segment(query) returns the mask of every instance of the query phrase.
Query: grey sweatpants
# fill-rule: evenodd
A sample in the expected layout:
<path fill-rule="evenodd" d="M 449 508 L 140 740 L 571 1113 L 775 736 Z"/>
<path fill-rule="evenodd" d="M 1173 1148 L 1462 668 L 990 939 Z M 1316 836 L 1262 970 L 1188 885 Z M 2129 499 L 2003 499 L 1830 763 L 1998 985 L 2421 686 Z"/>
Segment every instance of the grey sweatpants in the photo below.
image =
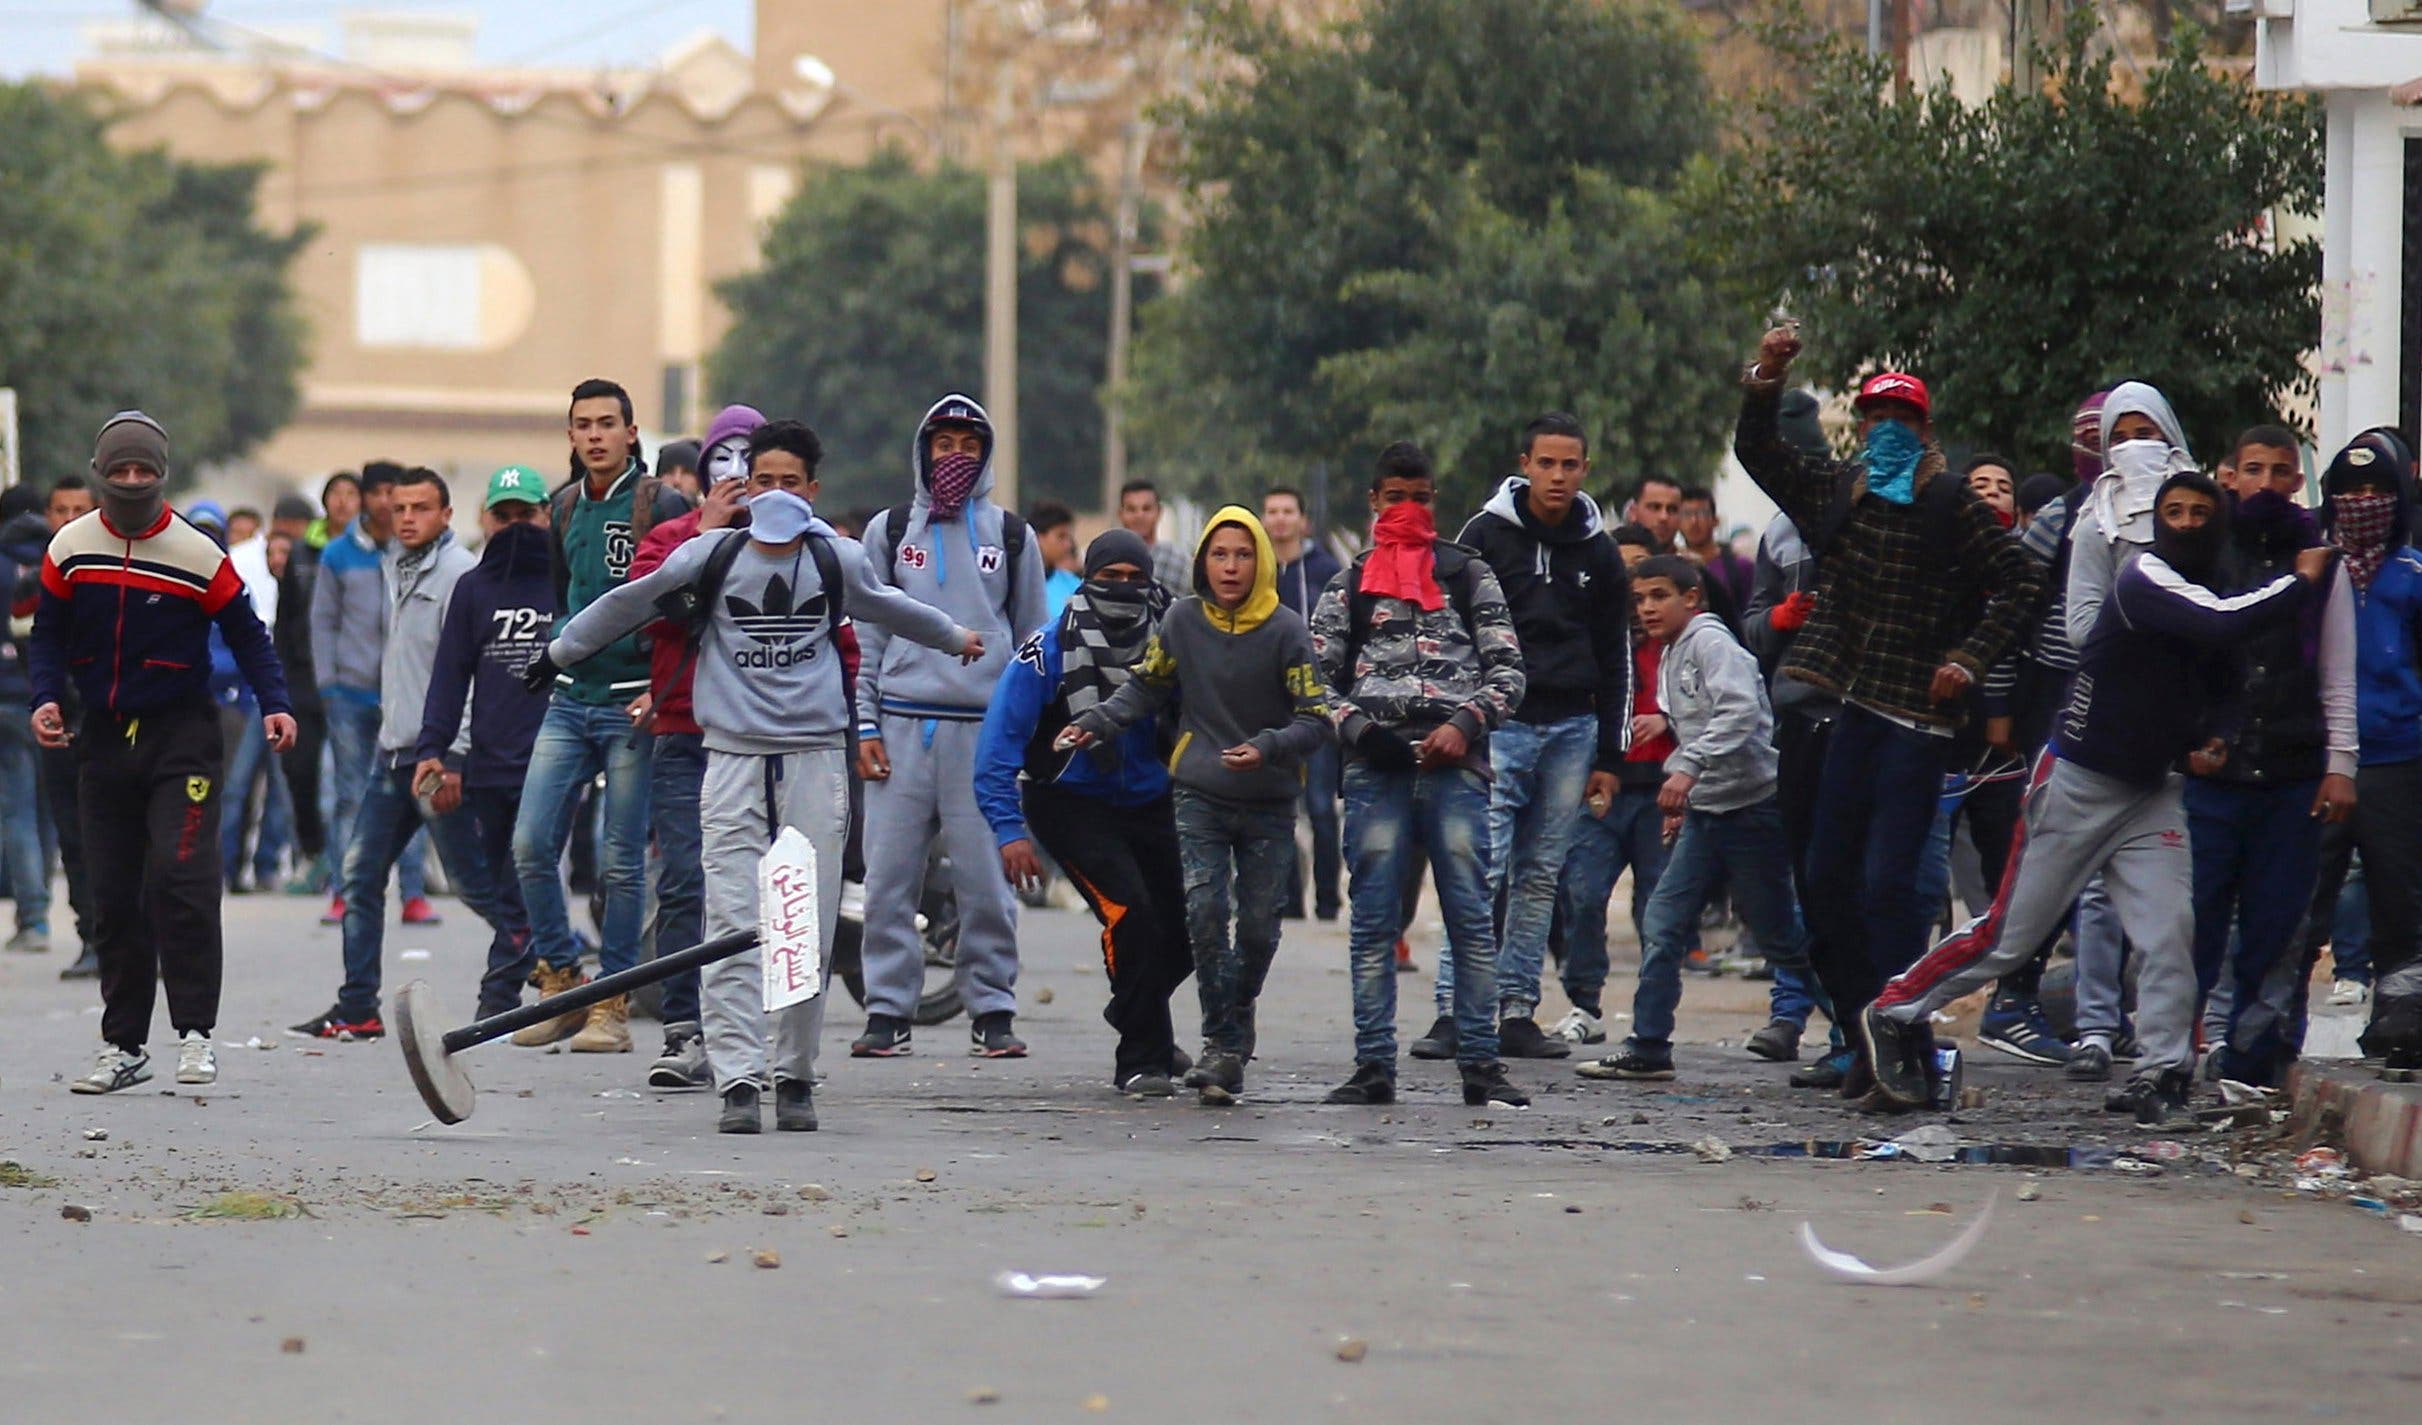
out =
<path fill-rule="evenodd" d="M 2049 776 L 2030 793 L 2023 838 L 2012 850 L 2018 866 L 1995 920 L 1993 912 L 1938 944 L 1878 996 L 1878 1010 L 1904 1023 L 1919 1024 L 1936 1009 L 2016 971 L 2057 927 L 2098 870 L 2121 925 L 2139 956 L 2137 1030 L 2143 1051 L 2137 1076 L 2190 1065 L 2197 988 L 2193 962 L 2192 862 L 2182 798 L 2183 778 L 2175 774 L 2147 789 L 2059 760 Z"/>
<path fill-rule="evenodd" d="M 701 797 L 705 931 L 709 938 L 757 927 L 759 863 L 783 825 L 798 829 L 816 852 L 819 936 L 830 947 L 836 921 L 848 820 L 847 752 L 835 748 L 759 757 L 709 750 Z M 708 966 L 702 980 L 702 1018 L 707 1055 L 718 1093 L 743 1080 L 768 1084 L 767 1020 L 774 1022 L 770 1077 L 812 1083 L 826 995 L 821 994 L 769 1016 L 763 1010 L 761 956 L 754 949 Z"/>
<path fill-rule="evenodd" d="M 920 996 L 924 977 L 924 944 L 916 924 L 930 851 L 937 842 L 951 861 L 959 922 L 956 970 L 970 1017 L 1016 1009 L 1016 910 L 1013 890 L 1001 871 L 996 840 L 975 802 L 973 780 L 981 723 L 927 720 L 884 714 L 880 728 L 891 768 L 889 779 L 865 784 L 864 856 L 866 907 L 862 948 L 867 1011 L 909 1020 Z"/>

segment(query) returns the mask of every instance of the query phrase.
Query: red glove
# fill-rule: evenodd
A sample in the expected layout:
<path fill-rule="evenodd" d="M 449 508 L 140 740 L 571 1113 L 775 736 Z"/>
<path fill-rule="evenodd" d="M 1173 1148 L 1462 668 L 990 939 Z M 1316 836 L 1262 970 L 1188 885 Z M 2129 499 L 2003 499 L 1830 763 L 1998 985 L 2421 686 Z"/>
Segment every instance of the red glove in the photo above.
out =
<path fill-rule="evenodd" d="M 1816 599 L 1815 593 L 1803 591 L 1791 594 L 1769 611 L 1769 623 L 1776 631 L 1795 632 L 1803 626 L 1814 610 Z"/>

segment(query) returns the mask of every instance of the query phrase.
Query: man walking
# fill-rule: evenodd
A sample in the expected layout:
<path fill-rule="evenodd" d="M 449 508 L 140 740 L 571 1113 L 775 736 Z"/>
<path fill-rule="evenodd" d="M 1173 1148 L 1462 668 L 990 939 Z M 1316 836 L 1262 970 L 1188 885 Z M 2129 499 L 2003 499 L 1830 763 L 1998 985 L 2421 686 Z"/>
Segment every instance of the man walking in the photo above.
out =
<path fill-rule="evenodd" d="M 1308 622 L 1321 594 L 1342 567 L 1309 525 L 1301 491 L 1277 486 L 1263 494 L 1262 521 L 1278 562 L 1277 585 L 1280 602 Z M 1321 921 L 1334 921 L 1341 912 L 1341 859 L 1338 799 L 1342 762 L 1334 739 L 1323 742 L 1305 761 L 1302 801 L 1312 846 L 1310 877 L 1314 913 Z M 1303 918 L 1306 874 L 1299 859 L 1291 879 L 1290 918 Z"/>
<path fill-rule="evenodd" d="M 866 914 L 862 947 L 869 1023 L 850 1050 L 855 1057 L 895 1057 L 911 1052 L 910 1023 L 924 977 L 924 945 L 916 923 L 929 853 L 938 844 L 950 859 L 960 919 L 957 968 L 971 1020 L 971 1053 L 984 1057 L 1023 1057 L 1027 1046 L 1013 1033 L 1017 963 L 1015 895 L 999 873 L 994 836 L 976 803 L 973 782 L 983 720 L 1010 651 L 1041 628 L 1045 606 L 1042 558 L 1023 521 L 991 501 L 993 428 L 979 403 L 952 393 L 927 410 L 912 445 L 914 500 L 871 519 L 862 540 L 874 578 L 936 608 L 986 640 L 989 654 L 975 665 L 893 636 L 878 624 L 864 630 L 857 692 L 858 770 L 865 783 Z"/>
<path fill-rule="evenodd" d="M 147 1044 L 157 985 L 164 981 L 180 1050 L 176 1082 L 192 1085 L 214 1083 L 217 1069 L 210 1036 L 217 1022 L 222 966 L 219 829 L 222 740 L 209 688 L 209 631 L 220 629 L 258 700 L 270 745 L 281 752 L 294 738 L 294 725 L 274 649 L 225 554 L 208 536 L 167 510 L 162 491 L 170 467 L 168 433 L 146 414 L 127 410 L 102 426 L 91 463 L 102 508 L 62 528 L 47 550 L 29 652 L 34 734 L 44 747 L 78 749 L 82 826 L 95 908 L 94 941 L 101 960 L 103 1043 L 92 1071 L 69 1086 L 79 1093 L 111 1093 L 149 1080 Z M 71 733 L 61 709 L 72 674 L 85 714 Z"/>

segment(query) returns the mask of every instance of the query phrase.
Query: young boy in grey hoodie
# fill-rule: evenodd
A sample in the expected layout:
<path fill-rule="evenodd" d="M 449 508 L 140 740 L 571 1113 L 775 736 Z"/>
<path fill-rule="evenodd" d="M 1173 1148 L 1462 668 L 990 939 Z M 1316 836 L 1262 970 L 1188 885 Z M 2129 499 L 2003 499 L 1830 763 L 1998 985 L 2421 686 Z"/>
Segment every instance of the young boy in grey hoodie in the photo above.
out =
<path fill-rule="evenodd" d="M 1244 1087 L 1243 1064 L 1254 1056 L 1254 1007 L 1275 954 L 1295 856 L 1294 823 L 1306 759 L 1332 737 L 1330 715 L 1307 624 L 1279 600 L 1273 547 L 1259 519 L 1240 506 L 1227 506 L 1213 514 L 1192 562 L 1196 595 L 1173 604 L 1131 678 L 1110 699 L 1078 715 L 1060 740 L 1073 748 L 1111 739 L 1176 696 L 1181 704 L 1179 734 L 1172 758 L 1174 814 L 1185 884 L 1188 929 L 1203 1012 L 1205 1051 L 1185 1080 L 1209 1104 L 1231 1103 Z M 1236 915 L 1236 938 L 1230 943 L 1231 877 Z"/>
<path fill-rule="evenodd" d="M 981 636 L 871 575 L 864 551 L 812 514 L 821 442 L 805 424 L 781 419 L 761 426 L 749 437 L 749 498 L 746 527 L 709 531 L 679 547 L 652 573 L 609 590 L 561 628 L 528 676 L 534 688 L 659 616 L 659 600 L 689 590 L 706 599 L 710 613 L 697 642 L 693 704 L 708 759 L 701 799 L 706 933 L 710 939 L 756 927 L 759 862 L 783 827 L 797 828 L 816 849 L 818 938 L 829 947 L 836 917 L 848 813 L 847 759 L 851 711 L 831 633 L 844 614 L 973 662 L 985 652 Z M 768 1067 L 759 957 L 753 950 L 716 963 L 705 972 L 702 1009 L 707 1056 L 722 1102 L 721 1132 L 760 1132 L 760 1100 Z M 772 1074 L 777 1129 L 815 1130 L 812 1087 L 824 996 L 818 995 L 775 1014 Z M 710 564 L 724 561 L 722 581 L 709 589 Z M 747 541 L 736 554 L 717 554 L 734 539 Z"/>
<path fill-rule="evenodd" d="M 1646 936 L 1633 1013 L 1634 1029 L 1620 1053 L 1578 1066 L 1580 1074 L 1597 1079 L 1668 1080 L 1674 1078 L 1671 1037 L 1680 996 L 1680 967 L 1699 917 L 1717 885 L 1728 882 L 1746 929 L 1779 969 L 1807 972 L 1805 941 L 1791 877 L 1790 853 L 1778 805 L 1774 717 L 1757 658 L 1738 643 L 1721 618 L 1703 611 L 1702 572 L 1683 556 L 1662 555 L 1643 560 L 1632 573 L 1632 588 L 1643 632 L 1666 646 L 1659 667 L 1659 701 L 1678 746 L 1665 762 L 1666 779 L 1657 796 L 1672 849 L 1645 913 Z"/>

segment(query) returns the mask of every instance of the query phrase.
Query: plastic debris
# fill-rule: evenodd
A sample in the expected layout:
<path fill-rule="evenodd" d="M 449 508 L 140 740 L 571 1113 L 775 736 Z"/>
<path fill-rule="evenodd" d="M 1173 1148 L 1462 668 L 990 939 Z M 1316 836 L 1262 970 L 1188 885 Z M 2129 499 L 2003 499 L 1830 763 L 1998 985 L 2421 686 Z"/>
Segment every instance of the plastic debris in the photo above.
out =
<path fill-rule="evenodd" d="M 2397 1220 L 2401 1230 L 2408 1233 L 2422 1235 L 2422 1215 L 2412 1214 L 2400 1214 Z"/>
<path fill-rule="evenodd" d="M 2131 1157 L 2121 1157 L 2111 1163 L 2112 1170 L 2129 1176 L 2150 1176 L 2159 1175 L 2163 1170 L 2159 1163 Z"/>
<path fill-rule="evenodd" d="M 2313 1177 L 2341 1177 L 2347 1175 L 2343 1155 L 2338 1149 L 2327 1147 L 2314 1147 L 2297 1156 L 2295 1166 L 2299 1172 Z"/>
<path fill-rule="evenodd" d="M 1991 1219 L 1999 1197 L 1996 1189 L 1973 1222 L 1941 1249 L 1919 1260 L 1894 1268 L 1878 1268 L 1856 1256 L 1827 1248 L 1816 1235 L 1812 1225 L 1804 1220 L 1797 1229 L 1801 1245 L 1821 1270 L 1837 1279 L 1865 1285 L 1888 1286 L 1920 1285 L 1937 1279 L 1952 1270 L 1973 1250 Z"/>
<path fill-rule="evenodd" d="M 405 961 L 427 961 L 432 959 L 432 953 L 426 948 L 405 948 L 400 953 L 400 958 Z"/>
<path fill-rule="evenodd" d="M 1900 1155 L 1919 1162 L 1940 1163 L 1952 1160 L 1963 1141 L 1956 1132 L 1941 1124 L 1927 1124 L 1896 1137 L 1891 1142 L 1901 1150 Z"/>
<path fill-rule="evenodd" d="M 2140 1150 L 2145 1158 L 2164 1161 L 2174 1161 L 2183 1160 L 2187 1155 L 2187 1149 L 2183 1143 L 2173 1140 L 2158 1140 L 2145 1143 Z"/>
<path fill-rule="evenodd" d="M 2384 1216 L 2388 1215 L 2390 1209 L 2388 1203 L 2378 1198 L 2364 1195 L 2353 1195 L 2346 1198 L 2350 1205 L 2365 1211 Z"/>
<path fill-rule="evenodd" d="M 1093 1297 L 1106 1283 L 1106 1278 L 1074 1274 L 1037 1275 L 1016 1271 L 1002 1271 L 993 1278 L 994 1287 L 1004 1296 L 1027 1299 L 1079 1299 Z"/>

